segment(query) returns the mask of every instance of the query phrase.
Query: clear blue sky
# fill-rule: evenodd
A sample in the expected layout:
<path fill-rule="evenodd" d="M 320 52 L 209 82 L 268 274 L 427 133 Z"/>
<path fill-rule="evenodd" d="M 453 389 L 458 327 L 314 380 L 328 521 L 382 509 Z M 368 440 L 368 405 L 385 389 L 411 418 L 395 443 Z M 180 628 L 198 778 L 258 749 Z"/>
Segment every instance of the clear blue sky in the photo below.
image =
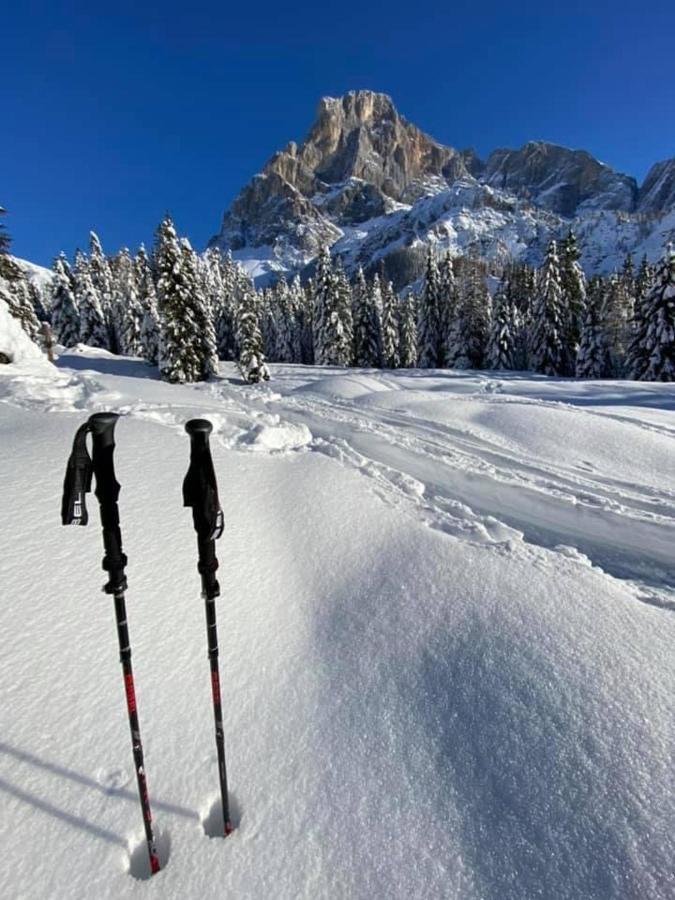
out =
<path fill-rule="evenodd" d="M 412 2 L 270 3 L 132 2 L 100 3 L 19 0 L 4 5 L 0 15 L 2 41 L 0 203 L 11 212 L 7 219 L 15 254 L 48 265 L 56 252 L 86 245 L 89 229 L 97 230 L 108 252 L 151 242 L 154 229 L 166 209 L 172 213 L 180 230 L 200 249 L 218 228 L 222 212 L 247 180 L 288 140 L 302 138 L 311 124 L 318 98 L 364 87 L 389 93 L 403 115 L 440 141 L 461 148 L 473 145 L 482 156 L 498 146 L 519 146 L 531 138 L 585 148 L 605 162 L 642 180 L 652 162 L 675 155 L 675 2 L 564 3 L 557 12 L 546 2 Z"/>

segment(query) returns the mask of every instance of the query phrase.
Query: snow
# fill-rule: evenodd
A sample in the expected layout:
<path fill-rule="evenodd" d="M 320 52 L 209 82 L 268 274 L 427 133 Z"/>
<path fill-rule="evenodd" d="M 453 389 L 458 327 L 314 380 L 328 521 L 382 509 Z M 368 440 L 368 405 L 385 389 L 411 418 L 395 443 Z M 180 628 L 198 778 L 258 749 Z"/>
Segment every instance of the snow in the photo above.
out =
<path fill-rule="evenodd" d="M 368 371 L 278 365 L 270 385 L 244 386 L 229 363 L 209 384 L 176 386 L 161 383 L 143 362 L 81 347 L 63 354 L 54 368 L 36 360 L 0 368 L 0 430 L 4 511 L 0 742 L 1 844 L 0 893 L 3 897 L 320 898 L 485 898 L 499 900 L 673 897 L 675 682 L 675 385 L 574 381 L 511 373 Z M 90 496 L 91 527 L 63 529 L 59 519 L 61 480 L 75 429 L 92 411 L 118 410 L 116 459 L 124 547 L 129 557 L 127 603 L 148 780 L 164 867 L 151 881 L 141 881 L 145 860 L 110 597 L 100 594 L 102 549 L 94 495 Z M 222 595 L 218 604 L 227 757 L 236 830 L 227 840 L 216 839 L 218 789 L 204 628 L 191 515 L 182 506 L 181 485 L 190 452 L 184 422 L 203 415 L 215 424 L 211 444 L 227 526 L 218 546 Z"/>
<path fill-rule="evenodd" d="M 27 277 L 37 285 L 42 291 L 46 292 L 49 288 L 53 279 L 53 274 L 52 270 L 23 259 L 16 257 L 12 257 L 13 261 L 26 273 Z"/>
<path fill-rule="evenodd" d="M 30 339 L 23 330 L 19 323 L 10 313 L 6 302 L 0 298 L 0 353 L 4 354 L 12 364 L 19 365 L 28 361 L 39 363 L 44 358 L 39 348 Z M 14 371 L 14 366 L 9 367 Z"/>

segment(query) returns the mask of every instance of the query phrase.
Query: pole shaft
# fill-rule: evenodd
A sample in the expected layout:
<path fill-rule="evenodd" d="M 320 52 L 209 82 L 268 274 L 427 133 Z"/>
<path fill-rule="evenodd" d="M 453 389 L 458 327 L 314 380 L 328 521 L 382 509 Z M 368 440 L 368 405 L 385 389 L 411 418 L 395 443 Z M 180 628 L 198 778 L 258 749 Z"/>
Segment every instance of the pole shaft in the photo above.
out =
<path fill-rule="evenodd" d="M 223 812 L 224 832 L 225 836 L 229 835 L 233 829 L 230 817 L 224 741 L 224 733 L 218 657 L 219 655 L 215 603 L 215 597 L 209 597 L 205 591 L 204 596 L 205 602 L 208 654 L 210 665 L 212 693 L 215 725 L 215 735 L 218 759 L 218 770 Z"/>
<path fill-rule="evenodd" d="M 144 823 L 151 873 L 156 874 L 160 868 L 153 830 L 152 816 L 145 772 L 144 761 L 136 699 L 126 612 L 124 593 L 116 593 L 114 597 L 117 629 L 125 692 L 136 776 Z"/>

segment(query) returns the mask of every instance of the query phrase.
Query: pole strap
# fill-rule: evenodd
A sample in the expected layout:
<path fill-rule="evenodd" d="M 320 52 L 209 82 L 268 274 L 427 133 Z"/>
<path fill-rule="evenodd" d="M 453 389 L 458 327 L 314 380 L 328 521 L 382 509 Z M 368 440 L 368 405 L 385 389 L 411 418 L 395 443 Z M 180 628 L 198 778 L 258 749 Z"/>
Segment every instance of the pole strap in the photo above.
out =
<path fill-rule="evenodd" d="M 88 512 L 86 506 L 86 494 L 91 491 L 93 464 L 87 446 L 86 439 L 90 429 L 88 421 L 78 428 L 74 440 L 71 454 L 68 460 L 64 481 L 62 499 L 61 516 L 63 525 L 78 525 L 85 526 L 88 522 Z"/>

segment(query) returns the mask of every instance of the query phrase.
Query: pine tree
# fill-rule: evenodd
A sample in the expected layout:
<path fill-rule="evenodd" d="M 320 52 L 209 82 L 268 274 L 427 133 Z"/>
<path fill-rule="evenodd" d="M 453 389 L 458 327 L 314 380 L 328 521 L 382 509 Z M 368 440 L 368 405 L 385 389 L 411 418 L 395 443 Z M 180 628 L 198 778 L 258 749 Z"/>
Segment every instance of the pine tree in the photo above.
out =
<path fill-rule="evenodd" d="M 137 268 L 127 248 L 122 248 L 114 259 L 111 269 L 113 275 L 112 288 L 111 318 L 116 336 L 119 352 L 127 356 L 142 356 L 141 330 L 144 313 L 137 277 Z"/>
<path fill-rule="evenodd" d="M 442 349 L 442 359 L 441 364 L 445 367 L 449 366 L 449 361 L 452 355 L 452 347 L 455 333 L 457 312 L 457 304 L 458 300 L 453 258 L 449 251 L 442 260 L 439 271 L 439 324 Z"/>
<path fill-rule="evenodd" d="M 384 367 L 391 369 L 397 368 L 400 364 L 399 343 L 399 330 L 398 315 L 399 303 L 392 282 L 388 280 L 385 284 L 382 297 L 383 304 L 382 319 L 382 343 L 383 349 L 382 358 Z"/>
<path fill-rule="evenodd" d="M 612 362 L 607 344 L 607 339 L 602 320 L 602 311 L 604 303 L 604 289 L 601 278 L 594 278 L 589 284 L 587 293 L 586 308 L 580 342 L 577 354 L 575 370 L 576 377 L 587 379 L 599 379 L 611 377 L 612 367 Z"/>
<path fill-rule="evenodd" d="M 338 317 L 342 327 L 342 332 L 338 349 L 338 355 L 342 360 L 341 365 L 348 366 L 352 364 L 354 356 L 354 327 L 352 309 L 352 289 L 343 267 L 342 261 L 338 258 L 335 267 L 335 273 L 337 297 L 337 309 Z"/>
<path fill-rule="evenodd" d="M 292 307 L 289 287 L 285 279 L 281 278 L 277 283 L 273 291 L 272 308 L 275 321 L 276 347 L 277 360 L 281 362 L 290 363 L 297 361 L 296 356 L 297 348 L 295 344 L 296 326 L 294 311 Z"/>
<path fill-rule="evenodd" d="M 75 301 L 79 311 L 80 330 L 79 341 L 89 346 L 104 349 L 109 349 L 108 341 L 109 337 L 98 293 L 94 286 L 87 257 L 80 251 L 76 251 L 73 273 Z"/>
<path fill-rule="evenodd" d="M 142 312 L 142 317 L 140 329 L 141 355 L 150 365 L 157 365 L 159 353 L 159 317 L 156 291 L 152 269 L 145 247 L 141 245 L 135 258 L 136 281 L 138 288 L 138 297 Z"/>
<path fill-rule="evenodd" d="M 559 264 L 555 240 L 550 242 L 548 249 L 546 259 L 537 279 L 537 291 L 532 313 L 532 329 L 529 342 L 529 362 L 533 371 L 552 376 L 564 374 L 566 362 L 562 339 L 564 330 L 562 318 L 561 304 L 562 294 Z"/>
<path fill-rule="evenodd" d="M 648 366 L 640 380 L 671 382 L 675 380 L 675 248 L 669 244 L 656 272 L 654 280 L 645 302 L 647 331 L 646 336 L 646 349 L 649 354 Z"/>
<path fill-rule="evenodd" d="M 400 340 L 399 344 L 400 350 L 400 367 L 405 368 L 415 368 L 417 364 L 418 353 L 417 344 L 417 319 L 416 298 L 411 292 L 406 298 L 401 301 L 399 310 Z"/>
<path fill-rule="evenodd" d="M 586 301 L 586 285 L 584 273 L 579 263 L 580 253 L 574 231 L 570 229 L 560 248 L 561 308 L 563 330 L 562 337 L 566 374 L 572 374 L 577 353 Z"/>
<path fill-rule="evenodd" d="M 294 345 L 295 351 L 294 362 L 309 364 L 313 364 L 313 340 L 312 317 L 312 306 L 309 298 L 313 296 L 313 290 L 304 291 L 299 277 L 295 275 L 290 286 L 290 301 L 295 321 Z"/>
<path fill-rule="evenodd" d="M 237 341 L 239 352 L 239 358 L 238 365 L 244 381 L 251 384 L 269 380 L 270 376 L 269 371 L 265 363 L 262 334 L 260 329 L 258 303 L 257 296 L 252 284 L 241 282 L 242 290 L 236 310 L 236 319 Z"/>
<path fill-rule="evenodd" d="M 10 313 L 20 324 L 25 333 L 34 341 L 39 337 L 40 325 L 35 310 L 33 301 L 34 295 L 31 285 L 26 274 L 9 255 L 0 252 L 0 296 L 7 304 Z"/>
<path fill-rule="evenodd" d="M 352 295 L 352 308 L 354 332 L 354 365 L 360 367 L 378 367 L 381 363 L 380 349 L 381 345 L 379 315 L 376 304 L 378 299 L 374 294 L 373 288 L 368 286 L 362 268 L 359 267 Z"/>
<path fill-rule="evenodd" d="M 510 297 L 509 284 L 506 273 L 502 278 L 493 299 L 491 324 L 487 343 L 486 364 L 488 369 L 499 370 L 512 370 L 516 369 L 517 337 L 516 311 Z"/>
<path fill-rule="evenodd" d="M 351 353 L 348 327 L 342 316 L 344 311 L 337 278 L 334 273 L 329 250 L 325 245 L 319 253 L 314 289 L 313 308 L 314 355 L 316 364 L 342 366 L 349 364 Z"/>
<path fill-rule="evenodd" d="M 198 382 L 200 376 L 200 364 L 199 351 L 201 336 L 193 305 L 193 292 L 198 289 L 198 274 L 192 269 L 190 257 L 183 243 L 178 239 L 172 219 L 168 215 L 160 225 L 157 233 L 154 258 L 160 327 L 160 335 L 158 361 L 161 378 L 172 383 Z"/>
<path fill-rule="evenodd" d="M 113 298 L 113 290 L 111 266 L 103 251 L 100 241 L 96 233 L 91 230 L 90 235 L 89 269 L 93 286 L 97 296 L 99 305 L 104 317 L 108 333 L 107 348 L 114 353 L 120 353 L 119 338 L 112 308 Z"/>
<path fill-rule="evenodd" d="M 57 341 L 67 348 L 75 346 L 78 342 L 80 329 L 79 316 L 74 296 L 72 273 L 67 258 L 63 252 L 56 259 L 53 264 L 52 297 L 51 305 L 52 315 L 51 326 Z"/>
<path fill-rule="evenodd" d="M 483 367 L 490 325 L 491 309 L 491 299 L 487 288 L 485 266 L 477 257 L 469 256 L 458 260 L 459 268 L 459 277 L 456 284 L 457 296 L 454 316 L 449 327 L 446 350 L 446 362 L 450 367 L 460 369 L 479 369 Z"/>
<path fill-rule="evenodd" d="M 611 363 L 610 377 L 622 377 L 625 371 L 627 351 L 631 340 L 632 321 L 634 317 L 634 302 L 633 297 L 629 295 L 627 285 L 623 278 L 618 275 L 614 275 L 604 281 L 603 303 L 600 311 L 600 315 L 605 336 L 606 344 Z"/>
<path fill-rule="evenodd" d="M 633 316 L 629 324 L 628 343 L 626 354 L 625 373 L 627 377 L 636 380 L 641 380 L 649 367 L 649 355 L 647 338 L 648 324 L 648 299 L 653 273 L 645 255 L 642 261 L 635 283 L 635 291 L 633 307 Z"/>
<path fill-rule="evenodd" d="M 218 255 L 220 266 L 220 281 L 222 288 L 222 293 L 219 304 L 214 308 L 214 320 L 218 353 L 219 358 L 225 360 L 234 360 L 237 352 L 236 347 L 235 310 L 237 303 L 237 273 L 238 267 L 234 264 L 230 251 L 226 256 Z"/>
<path fill-rule="evenodd" d="M 440 309 L 440 275 L 436 258 L 433 250 L 430 246 L 427 253 L 425 273 L 422 291 L 418 304 L 418 364 L 420 368 L 436 368 L 444 364 L 443 339 L 441 332 Z"/>

